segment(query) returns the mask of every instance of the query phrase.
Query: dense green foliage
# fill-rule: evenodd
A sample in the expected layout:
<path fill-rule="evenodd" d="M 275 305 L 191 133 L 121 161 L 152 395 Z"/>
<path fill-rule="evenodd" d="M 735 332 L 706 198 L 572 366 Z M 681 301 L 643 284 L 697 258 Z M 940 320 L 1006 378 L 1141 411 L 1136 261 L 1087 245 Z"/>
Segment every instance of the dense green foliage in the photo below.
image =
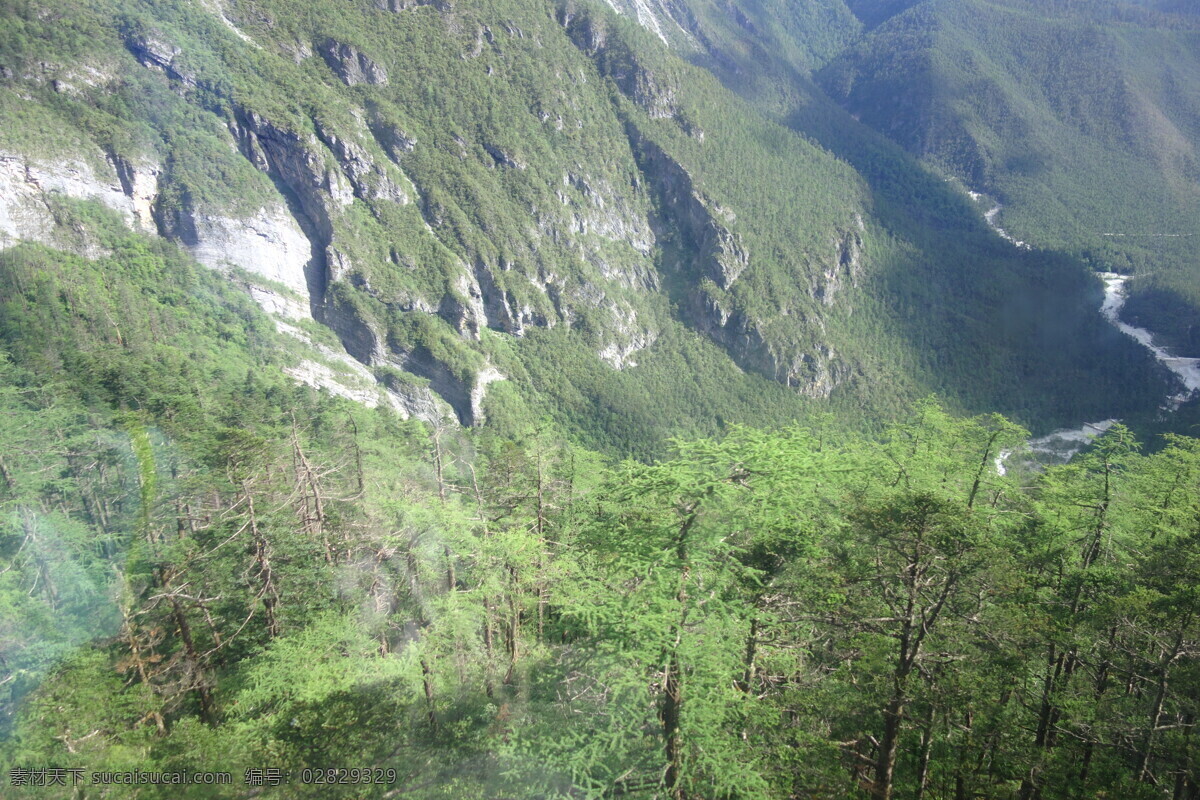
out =
<path fill-rule="evenodd" d="M 1169 0 L 1124 4 L 851 0 L 672 3 L 671 45 L 599 2 L 265 0 L 0 2 L 0 148 L 35 163 L 159 164 L 152 237 L 96 203 L 47 194 L 56 245 L 4 242 L 0 254 L 0 793 L 6 797 L 267 798 L 626 798 L 656 800 L 1200 798 L 1200 440 L 1167 434 L 1144 444 L 1119 424 L 1069 465 L 1037 470 L 1022 454 L 1030 431 L 1140 411 L 1147 427 L 1188 427 L 1200 410 L 1150 422 L 1165 386 L 1150 357 L 1096 314 L 1101 289 L 1089 269 L 1136 270 L 1140 294 L 1127 309 L 1196 339 L 1188 239 L 1155 248 L 1088 229 L 1099 218 L 1130 225 L 1195 225 L 1195 97 L 1195 18 Z M 310 318 L 266 314 L 243 289 L 290 291 L 251 271 L 203 269 L 172 240 L 204 213 L 246 218 L 274 203 L 299 220 L 315 249 Z M 431 390 L 470 404 L 484 372 L 498 371 L 481 402 L 483 424 L 465 427 L 433 399 L 424 423 L 298 384 L 298 365 L 372 375 L 399 395 Z M 231 773 L 229 785 L 21 788 L 15 769 Z M 1044 248 L 1019 250 L 993 234 L 951 174 L 1006 201 L 1014 230 L 1036 232 Z M 858 122 L 809 81 L 818 81 L 863 118 Z"/>
<path fill-rule="evenodd" d="M 1200 634 L 1197 598 L 1200 444 L 1177 437 L 1148 457 L 1119 426 L 1078 462 L 1040 474 L 994 469 L 1000 451 L 1018 449 L 1027 433 L 998 415 L 960 419 L 925 401 L 876 438 L 851 437 L 828 417 L 770 432 L 735 426 L 720 437 L 679 442 L 657 463 L 610 462 L 566 442 L 555 424 L 507 419 L 508 433 L 418 424 L 292 385 L 280 369 L 290 357 L 265 315 L 216 274 L 195 268 L 173 248 L 112 228 L 106 256 L 92 261 L 28 244 L 0 253 L 0 421 L 0 605 L 5 677 L 0 762 L 7 778 L 15 768 L 230 772 L 231 785 L 111 787 L 117 797 L 587 797 L 758 798 L 875 796 L 1065 798 L 1120 791 L 1126 797 L 1193 796 Z M 395 781 L 342 787 L 313 783 L 311 769 L 395 769 Z M 290 781 L 277 786 L 245 783 L 250 769 L 286 770 Z M 70 789 L 5 787 L 6 796 L 70 796 Z"/>
<path fill-rule="evenodd" d="M 1200 207 L 1200 104 L 1194 88 L 1200 83 L 1200 24 L 1185 4 L 1145 3 L 1151 11 L 1116 2 L 951 2 L 891 3 L 869 0 L 855 10 L 881 24 L 819 72 L 820 84 L 850 111 L 938 169 L 1005 203 L 1000 222 L 1024 240 L 1081 255 L 1100 269 L 1146 274 L 1134 284 L 1138 307 L 1174 345 L 1195 349 L 1190 325 L 1180 317 L 1181 302 L 1193 316 L 1200 301 L 1195 265 Z"/>

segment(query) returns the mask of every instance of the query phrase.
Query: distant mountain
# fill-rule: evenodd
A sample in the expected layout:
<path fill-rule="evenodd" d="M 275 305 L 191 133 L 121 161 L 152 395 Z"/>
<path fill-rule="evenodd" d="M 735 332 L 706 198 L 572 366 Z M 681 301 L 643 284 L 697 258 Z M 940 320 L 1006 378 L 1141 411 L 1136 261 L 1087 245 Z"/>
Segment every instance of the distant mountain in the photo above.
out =
<path fill-rule="evenodd" d="M 934 168 L 1004 203 L 1003 224 L 1039 246 L 1072 251 L 1088 258 L 1099 268 L 1133 270 L 1146 276 L 1134 285 L 1145 298 L 1152 290 L 1164 301 L 1153 305 L 1134 301 L 1133 313 L 1157 313 L 1157 327 L 1185 334 L 1181 305 L 1195 309 L 1200 303 L 1200 278 L 1196 266 L 1200 229 L 1200 23 L 1193 4 L 1154 2 L 1139 4 L 955 0 L 926 0 L 889 17 L 817 73 L 820 85 L 858 119 L 889 137 Z M 866 2 L 854 4 L 864 22 L 900 10 L 894 3 Z"/>
<path fill-rule="evenodd" d="M 1118 312 L 1155 316 L 1185 342 L 1196 314 L 1195 242 L 1198 18 L 1166 4 L 809 0 L 0 0 L 0 782 L 4 797 L 67 797 L 66 782 L 112 785 L 86 795 L 154 799 L 662 800 L 999 797 L 1042 800 L 1196 798 L 1200 441 L 1135 437 L 1200 425 L 1200 402 L 1160 414 L 1171 373 L 1116 326 Z M 1125 307 L 1103 287 L 1095 269 L 1137 270 L 1139 295 Z M 1196 363 L 1170 361 L 1194 387 Z"/>

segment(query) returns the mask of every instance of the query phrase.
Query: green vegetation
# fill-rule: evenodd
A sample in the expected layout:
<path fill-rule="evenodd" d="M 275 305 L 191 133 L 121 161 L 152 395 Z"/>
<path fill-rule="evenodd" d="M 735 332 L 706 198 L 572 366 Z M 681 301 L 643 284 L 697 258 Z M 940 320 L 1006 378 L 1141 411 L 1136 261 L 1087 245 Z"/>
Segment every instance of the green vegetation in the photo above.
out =
<path fill-rule="evenodd" d="M 1115 2 L 953 2 L 889 3 L 873 0 L 855 11 L 889 18 L 819 71 L 819 83 L 851 112 L 935 168 L 1003 201 L 1000 223 L 1023 239 L 1083 257 L 1098 269 L 1144 274 L 1134 285 L 1134 306 L 1177 346 L 1195 350 L 1189 326 L 1180 319 L 1180 303 L 1193 315 L 1200 304 L 1200 288 L 1194 267 L 1200 214 L 1200 154 L 1195 147 L 1200 138 L 1200 27 L 1194 14 L 1166 3 L 1146 3 L 1150 11 Z"/>
<path fill-rule="evenodd" d="M 155 163 L 157 237 L 134 232 L 99 203 L 45 193 L 54 234 L 0 250 L 0 786 L 5 797 L 78 797 L 74 787 L 21 787 L 14 769 L 231 773 L 230 785 L 115 786 L 86 793 L 113 797 L 730 800 L 1200 798 L 1200 441 L 1167 432 L 1193 425 L 1200 409 L 1150 421 L 1166 385 L 1147 353 L 1102 320 L 1096 268 L 1138 273 L 1129 313 L 1195 341 L 1190 240 L 1098 236 L 1095 224 L 1195 226 L 1195 180 L 1195 18 L 1166 0 L 1138 4 L 848 0 L 671 3 L 675 49 L 599 1 L 98 0 L 89 3 L 0 1 L 0 149 L 32 164 L 83 162 L 126 185 L 130 165 Z M 204 269 L 177 244 L 198 214 L 247 219 L 265 207 L 287 208 L 313 246 L 308 300 L 252 268 Z M 1020 453 L 1031 432 L 1117 415 L 1128 417 L 1069 465 L 1036 471 Z M 304 365 L 390 389 L 420 420 L 297 384 Z M 1004 224 L 1045 246 L 1021 250 L 995 236 L 951 175 L 1006 202 Z M 244 288 L 311 309 L 312 319 L 267 315 Z M 862 121 L 820 93 L 811 72 Z"/>
<path fill-rule="evenodd" d="M 527 4 L 496 0 L 444 10 L 424 5 L 393 13 L 371 3 L 315 2 L 298 14 L 286 0 L 257 0 L 226 9 L 235 31 L 207 6 L 115 0 L 38 15 L 27 3 L 8 6 L 1 88 L 14 95 L 0 143 L 37 159 L 72 151 L 82 158 L 160 163 L 155 209 L 162 234 L 187 240 L 188 219 L 200 213 L 242 217 L 274 202 L 297 214 L 331 280 L 312 279 L 313 308 L 369 329 L 379 347 L 359 345 L 397 363 L 426 363 L 425 378 L 442 371 L 464 388 L 489 364 L 518 384 L 502 391 L 515 419 L 549 415 L 591 447 L 618 454 L 654 455 L 671 434 L 713 435 L 728 423 L 787 424 L 825 395 L 853 428 L 876 428 L 931 391 L 967 414 L 997 409 L 1039 432 L 1082 419 L 1134 414 L 1155 402 L 1159 383 L 1144 352 L 1107 329 L 1094 313 L 1096 294 L 1081 265 L 1048 253 L 1018 254 L 988 233 L 966 198 L 815 93 L 803 74 L 832 57 L 858 30 L 854 17 L 830 4 L 789 14 L 769 3 L 746 5 L 741 23 L 722 10 L 697 4 L 693 21 L 711 49 L 693 65 L 663 49 L 655 36 L 597 3 Z M 388 76 L 386 84 L 350 82 L 321 49 L 328 41 L 342 42 Z M 768 95 L 738 97 L 722 85 L 760 61 Z M 600 352 L 628 353 L 619 372 L 597 357 Z M 1107 255 L 1095 249 L 1082 255 L 1097 264 Z"/>
<path fill-rule="evenodd" d="M 214 273 L 194 268 L 172 248 L 112 229 L 111 256 L 91 261 L 28 244 L 0 253 L 0 477 L 0 598 L 5 668 L 0 766 L 115 771 L 230 771 L 232 785 L 120 787 L 116 797 L 456 797 L 812 798 L 981 796 L 1062 798 L 1117 793 L 1139 799 L 1194 792 L 1200 608 L 1196 608 L 1199 441 L 1174 437 L 1148 457 L 1120 425 L 1075 463 L 1040 473 L 997 474 L 992 461 L 1029 434 L 997 415 L 961 419 L 927 400 L 877 436 L 852 437 L 827 417 L 769 432 L 733 425 L 720 437 L 679 441 L 657 462 L 612 462 L 568 442 L 553 421 L 531 424 L 508 411 L 509 433 L 418 424 L 290 384 L 268 319 Z M 314 784 L 312 772 L 341 766 L 377 770 L 382 784 Z M 286 770 L 288 784 L 246 785 L 248 769 Z M 70 797 L 71 789 L 6 787 L 6 796 Z"/>

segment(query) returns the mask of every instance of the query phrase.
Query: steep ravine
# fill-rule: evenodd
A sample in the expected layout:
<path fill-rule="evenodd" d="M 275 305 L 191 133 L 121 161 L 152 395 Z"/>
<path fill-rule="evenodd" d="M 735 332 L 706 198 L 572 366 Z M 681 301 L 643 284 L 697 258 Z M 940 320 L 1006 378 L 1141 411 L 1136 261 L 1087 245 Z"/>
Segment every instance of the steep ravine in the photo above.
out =
<path fill-rule="evenodd" d="M 1200 359 L 1176 357 L 1165 348 L 1154 344 L 1154 334 L 1148 330 L 1130 325 L 1120 320 L 1120 313 L 1127 299 L 1126 286 L 1131 277 L 1114 273 L 1099 273 L 1105 285 L 1104 299 L 1099 311 L 1109 323 L 1150 351 L 1156 360 L 1168 369 L 1178 380 L 1183 390 L 1169 396 L 1159 410 L 1172 413 L 1200 392 Z M 1066 463 L 1095 439 L 1121 420 L 1107 419 L 1096 422 L 1085 422 L 1078 428 L 1057 430 L 1045 436 L 1029 440 L 1027 446 L 1036 462 L 1048 464 Z M 995 460 L 996 469 L 1002 476 L 1006 471 L 1006 464 L 1013 451 L 1002 451 Z M 994 226 L 994 215 L 988 215 L 987 221 Z"/>

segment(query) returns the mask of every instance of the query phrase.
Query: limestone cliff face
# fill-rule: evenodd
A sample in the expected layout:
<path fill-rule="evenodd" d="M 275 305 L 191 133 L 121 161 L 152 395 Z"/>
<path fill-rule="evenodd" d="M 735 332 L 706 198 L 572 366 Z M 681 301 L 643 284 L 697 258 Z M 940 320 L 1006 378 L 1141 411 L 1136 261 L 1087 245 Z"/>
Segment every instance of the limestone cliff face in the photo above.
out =
<path fill-rule="evenodd" d="M 200 211 L 179 212 L 171 222 L 164 224 L 164 230 L 186 247 L 201 264 L 218 270 L 233 266 L 284 286 L 302 300 L 306 307 L 311 300 L 309 288 L 309 272 L 314 259 L 311 242 L 282 202 L 262 209 L 247 217 L 235 217 Z"/>
<path fill-rule="evenodd" d="M 401 12 L 424 6 L 432 6 L 443 12 L 452 10 L 454 5 L 452 0 L 375 0 L 375 6 L 381 10 L 393 12 Z"/>
<path fill-rule="evenodd" d="M 181 59 L 182 49 L 172 43 L 165 33 L 158 30 L 135 29 L 128 32 L 126 38 L 126 44 L 130 51 L 144 66 L 161 71 L 190 88 L 196 86 L 196 75 L 184 65 Z"/>
<path fill-rule="evenodd" d="M 450 368 L 425 347 L 410 347 L 401 343 L 389 341 L 386 333 L 367 320 L 352 306 L 344 303 L 338 295 L 332 295 L 323 314 L 324 321 L 336 332 L 347 351 L 358 363 L 371 367 L 386 368 L 381 380 L 395 404 L 408 414 L 424 419 L 439 419 L 446 415 L 440 410 L 431 418 L 429 409 L 436 406 L 435 397 L 444 402 L 464 426 L 478 425 L 483 422 L 483 405 L 487 385 L 505 377 L 490 365 L 468 375 Z M 415 388 L 411 384 L 387 377 L 386 369 L 394 369 L 415 375 L 427 382 L 427 386 Z"/>
<path fill-rule="evenodd" d="M 768 331 L 772 320 L 747 312 L 735 286 L 751 268 L 752 252 L 736 229 L 736 215 L 704 191 L 687 167 L 668 154 L 654 137 L 646 134 L 634 120 L 626 120 L 626 134 L 649 193 L 657 199 L 657 212 L 650 221 L 655 240 L 671 242 L 662 252 L 662 268 L 670 277 L 670 291 L 684 311 L 684 320 L 725 349 L 739 365 L 793 387 L 803 394 L 824 397 L 853 374 L 831 347 L 808 338 L 809 344 L 799 345 L 793 332 Z M 681 108 L 677 80 L 648 65 L 612 27 L 609 20 L 584 5 L 565 0 L 559 4 L 558 20 L 575 46 L 592 59 L 601 74 L 611 79 L 619 91 L 654 119 L 670 119 L 689 137 L 702 144 L 705 134 Z M 796 254 L 812 284 L 810 296 L 831 307 L 846 285 L 856 285 L 861 267 L 861 220 L 858 231 L 836 234 L 832 252 L 812 265 L 803 253 Z M 707 47 L 695 19 L 683 4 L 650 0 L 608 0 L 613 9 L 633 17 L 673 46 Z M 793 320 L 820 330 L 824 324 L 820 313 L 797 313 Z M 625 363 L 627 357 L 619 346 L 611 346 L 602 355 L 613 366 Z M 630 342 L 639 341 L 629 326 L 623 326 Z"/>
<path fill-rule="evenodd" d="M 846 377 L 832 348 L 806 344 L 744 301 L 755 272 L 754 233 L 665 149 L 672 146 L 655 126 L 677 126 L 691 146 L 706 146 L 678 69 L 665 68 L 664 54 L 626 36 L 602 7 L 562 0 L 523 20 L 498 19 L 450 0 L 374 0 L 374 9 L 347 11 L 389 24 L 424 25 L 437 48 L 448 43 L 455 63 L 471 63 L 480 78 L 517 85 L 496 94 L 517 100 L 492 114 L 528 115 L 520 125 L 430 115 L 412 97 L 409 65 L 366 33 L 352 42 L 320 30 L 277 37 L 227 2 L 202 0 L 207 25 L 227 39 L 209 51 L 178 22 L 130 23 L 113 36 L 125 50 L 109 64 L 46 65 L 29 78 L 63 93 L 114 93 L 121 87 L 120 69 L 134 70 L 163 93 L 155 100 L 203 117 L 216 157 L 228 158 L 195 185 L 187 183 L 204 168 L 181 168 L 169 134 L 139 157 L 94 151 L 51 162 L 0 152 L 0 238 L 65 243 L 53 209 L 55 197 L 96 201 L 119 212 L 130 227 L 174 240 L 204 265 L 228 273 L 292 336 L 306 317 L 335 331 L 344 349 L 332 354 L 315 349 L 310 365 L 294 370 L 297 378 L 359 399 L 383 395 L 401 413 L 435 418 L 448 411 L 468 426 L 481 422 L 487 386 L 499 378 L 495 332 L 519 338 L 538 328 L 566 328 L 612 369 L 630 369 L 663 336 L 658 327 L 671 312 L 720 346 L 740 365 L 812 394 L 825 394 Z M 862 243 L 858 230 L 837 230 L 818 269 L 796 270 L 814 308 L 837 305 L 859 278 Z M 321 81 L 320 90 L 293 104 L 282 86 L 234 89 L 223 60 L 237 47 L 278 62 L 279 73 Z M 613 0 L 614 7 L 657 29 L 674 44 L 699 30 L 684 3 L 671 0 Z M 562 84 L 527 86 L 504 55 L 521 47 L 540 60 L 554 36 L 558 44 L 553 71 Z M 603 136 L 585 135 L 596 114 L 606 115 Z M 230 186 L 252 186 L 244 198 L 220 189 L 228 174 Z M 823 321 L 796 313 L 801 324 L 816 330 Z M 610 95 L 610 85 L 640 109 Z"/>
<path fill-rule="evenodd" d="M 597 267 L 603 277 L 628 288 L 650 291 L 659 289 L 658 275 L 651 267 L 656 238 L 648 215 L 634 206 L 627 191 L 623 192 L 605 181 L 568 171 L 563 173 L 563 189 L 556 192 L 565 215 L 538 215 L 536 220 L 541 233 L 579 249 L 585 260 Z M 641 257 L 630 270 L 628 266 L 614 264 L 605 256 L 607 242 L 628 244 Z"/>
<path fill-rule="evenodd" d="M 4 236 L 5 244 L 18 240 L 26 240 L 48 243 L 54 226 L 53 214 L 44 196 L 40 179 L 47 175 L 30 166 L 22 156 L 7 153 L 0 156 L 0 236 Z"/>
<path fill-rule="evenodd" d="M 341 136 L 334 130 L 318 121 L 314 121 L 316 133 L 322 144 L 333 154 L 353 189 L 355 197 L 364 200 L 383 200 L 402 205 L 409 203 L 408 181 L 389 163 L 376 161 L 362 144 L 347 136 Z"/>
<path fill-rule="evenodd" d="M 70 246 L 72 242 L 58 226 L 54 205 L 57 198 L 98 202 L 119 213 L 131 228 L 174 238 L 189 249 L 200 263 L 216 269 L 236 267 L 283 285 L 308 303 L 307 265 L 312 261 L 311 244 L 282 202 L 241 217 L 189 208 L 166 211 L 157 204 L 161 168 L 155 161 L 105 157 L 97 152 L 89 160 L 75 159 L 52 163 L 11 153 L 0 153 L 0 236 L 10 241 L 35 241 L 56 246 Z"/>
<path fill-rule="evenodd" d="M 677 0 L 606 0 L 609 6 L 619 14 L 628 16 L 652 32 L 665 43 L 695 46 L 703 35 L 691 10 L 686 4 Z"/>
<path fill-rule="evenodd" d="M 856 217 L 857 228 L 832 237 L 831 244 L 833 255 L 816 276 L 810 291 L 813 297 L 819 300 L 827 306 L 833 305 L 838 294 L 847 286 L 857 286 L 863 269 L 862 258 L 863 241 L 861 235 L 864 225 L 861 217 Z"/>
<path fill-rule="evenodd" d="M 729 229 L 734 216 L 699 189 L 691 173 L 633 125 L 629 125 L 629 137 L 643 171 L 659 199 L 660 214 L 654 224 L 678 243 L 667 259 L 664 267 L 678 275 L 689 322 L 725 349 L 739 365 L 815 397 L 826 397 L 854 374 L 828 344 L 796 345 L 789 338 L 768 333 L 768 321 L 745 312 L 732 289 L 751 265 L 751 254 L 739 235 Z M 861 218 L 856 229 L 835 237 L 829 259 L 815 270 L 811 295 L 829 307 L 846 284 L 856 285 L 861 269 Z M 824 321 L 814 313 L 811 326 L 823 329 Z"/>
<path fill-rule="evenodd" d="M 348 206 L 354 199 L 353 187 L 343 172 L 326 158 L 324 149 L 314 135 L 307 136 L 275 124 L 257 112 L 235 107 L 234 117 L 228 121 L 230 131 L 243 155 L 256 167 L 278 182 L 291 196 L 314 235 L 328 244 L 333 236 L 332 218 L 336 210 Z"/>
<path fill-rule="evenodd" d="M 243 112 L 229 125 L 245 157 L 273 178 L 293 200 L 299 227 L 306 232 L 315 256 L 309 263 L 308 285 L 316 316 L 338 334 L 349 353 L 361 363 L 373 367 L 394 367 L 428 380 L 428 389 L 446 402 L 464 426 L 482 422 L 482 405 L 487 384 L 499 378 L 497 371 L 487 368 L 469 376 L 451 371 L 427 350 L 398 347 L 353 308 L 325 295 L 329 285 L 350 276 L 355 265 L 338 244 L 339 217 L 353 200 L 384 201 L 403 205 L 411 202 L 411 184 L 393 164 L 376 161 L 365 146 L 349 135 L 317 122 L 311 138 L 282 128 L 254 112 Z M 462 335 L 478 339 L 480 328 L 486 325 L 517 334 L 528 324 L 547 325 L 548 321 L 498 288 L 487 265 L 477 261 L 472 267 L 465 264 L 454 288 L 439 298 L 412 297 L 389 305 L 399 311 L 436 314 L 450 322 Z M 415 142 L 396 130 L 387 142 L 402 152 L 415 147 Z M 402 403 L 408 409 L 428 413 L 429 399 L 422 393 Z M 405 387 L 393 381 L 393 393 Z"/>
<path fill-rule="evenodd" d="M 80 157 L 54 161 L 8 152 L 0 152 L 0 240 L 26 240 L 61 246 L 67 242 L 54 231 L 57 223 L 53 205 L 56 198 L 96 201 L 119 213 L 130 226 L 149 231 L 154 223 L 149 208 L 156 191 L 159 168 L 153 163 L 136 164 L 107 158 L 98 150 Z"/>
<path fill-rule="evenodd" d="M 576 47 L 593 59 L 602 74 L 612 79 L 624 94 L 647 111 L 652 118 L 664 119 L 678 117 L 678 86 L 672 76 L 660 73 L 648 68 L 643 59 L 619 36 L 610 35 L 608 20 L 583 6 L 568 2 L 559 7 L 558 15 L 559 21 Z"/>
<path fill-rule="evenodd" d="M 664 152 L 661 147 L 631 125 L 629 129 L 630 140 L 644 172 L 651 180 L 659 195 L 664 215 L 659 225 L 669 225 L 683 235 L 691 264 L 689 268 L 697 282 L 708 277 L 723 290 L 729 289 L 749 265 L 749 255 L 739 236 L 728 229 L 725 224 L 729 214 L 697 188 L 691 174 L 680 164 Z"/>

